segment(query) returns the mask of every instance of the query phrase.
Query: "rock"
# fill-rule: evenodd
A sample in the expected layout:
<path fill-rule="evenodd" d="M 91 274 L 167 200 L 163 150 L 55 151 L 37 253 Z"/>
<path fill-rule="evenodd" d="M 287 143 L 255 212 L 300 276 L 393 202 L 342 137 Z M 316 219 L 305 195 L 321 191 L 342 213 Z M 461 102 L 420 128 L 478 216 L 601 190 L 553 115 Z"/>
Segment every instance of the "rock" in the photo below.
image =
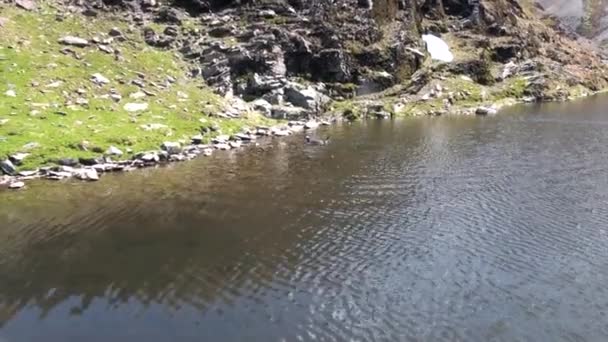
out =
<path fill-rule="evenodd" d="M 229 143 L 230 147 L 234 149 L 239 148 L 241 147 L 242 143 L 240 140 L 238 141 L 230 141 Z"/>
<path fill-rule="evenodd" d="M 7 159 L 8 160 L 0 161 L 0 169 L 4 174 L 13 176 L 16 172 L 16 169 L 12 162 L 11 161 Z"/>
<path fill-rule="evenodd" d="M 204 150 L 203 148 L 202 154 L 205 156 L 211 156 L 213 153 L 213 149 L 211 148 L 205 148 Z"/>
<path fill-rule="evenodd" d="M 120 94 L 112 93 L 114 94 L 110 94 L 109 96 L 112 100 L 116 102 L 120 102 L 122 100 L 122 96 Z"/>
<path fill-rule="evenodd" d="M 83 169 L 77 170 L 75 174 L 78 179 L 89 181 L 98 181 L 99 179 L 99 175 L 96 169 L 95 168 L 91 168 L 89 169 Z"/>
<path fill-rule="evenodd" d="M 275 11 L 270 9 L 266 9 L 268 10 L 261 10 L 258 12 L 258 16 L 269 19 L 276 17 L 276 15 L 277 15 Z"/>
<path fill-rule="evenodd" d="M 79 163 L 82 164 L 80 165 L 91 166 L 104 163 L 104 160 L 101 158 L 89 158 L 82 157 L 80 158 L 79 159 Z"/>
<path fill-rule="evenodd" d="M 29 11 L 33 10 L 36 8 L 36 4 L 34 0 L 16 0 L 15 3 L 17 6 Z"/>
<path fill-rule="evenodd" d="M 201 134 L 200 134 L 193 136 L 191 139 L 192 144 L 193 144 L 197 145 L 202 144 L 204 138 L 203 137 Z"/>
<path fill-rule="evenodd" d="M 131 93 L 129 96 L 129 98 L 134 99 L 139 99 L 147 97 L 145 93 L 141 91 L 136 91 L 138 92 Z"/>
<path fill-rule="evenodd" d="M 267 101 L 263 99 L 257 99 L 251 103 L 253 110 L 260 112 L 263 116 L 270 117 L 272 113 L 272 105 Z"/>
<path fill-rule="evenodd" d="M 40 144 L 35 142 L 31 142 L 26 144 L 22 147 L 24 150 L 31 150 L 36 148 L 40 146 Z"/>
<path fill-rule="evenodd" d="M 128 112 L 134 112 L 147 110 L 149 106 L 148 103 L 128 103 L 123 106 L 123 108 Z"/>
<path fill-rule="evenodd" d="M 251 134 L 242 133 L 238 133 L 234 135 L 234 139 L 237 139 L 242 141 L 247 142 L 254 140 L 256 140 L 256 136 Z"/>
<path fill-rule="evenodd" d="M 287 101 L 291 103 L 295 106 L 304 108 L 309 109 L 315 112 L 321 112 L 324 108 L 331 100 L 330 98 L 319 92 L 310 86 L 305 88 L 300 87 L 296 85 L 291 85 L 285 88 L 285 97 Z"/>
<path fill-rule="evenodd" d="M 213 145 L 214 147 L 215 148 L 221 150 L 230 150 L 231 148 L 231 146 L 227 143 L 217 143 Z"/>
<path fill-rule="evenodd" d="M 73 167 L 78 165 L 79 163 L 80 162 L 76 159 L 72 158 L 62 158 L 58 160 L 57 159 L 57 164 L 64 166 Z"/>
<path fill-rule="evenodd" d="M 73 46 L 80 47 L 85 47 L 89 45 L 89 44 L 88 40 L 81 38 L 73 36 L 66 36 L 62 37 L 58 40 L 60 44 Z"/>
<path fill-rule="evenodd" d="M 315 129 L 319 127 L 319 123 L 316 121 L 309 121 L 305 123 L 304 128 L 307 129 Z"/>
<path fill-rule="evenodd" d="M 98 49 L 108 54 L 112 54 L 114 53 L 114 49 L 113 49 L 107 45 L 98 45 Z"/>
<path fill-rule="evenodd" d="M 27 153 L 16 153 L 14 154 L 9 156 L 9 160 L 15 164 L 16 165 L 20 165 L 22 164 L 24 159 L 30 155 Z"/>
<path fill-rule="evenodd" d="M 121 150 L 114 146 L 110 146 L 106 152 L 105 154 L 107 155 L 114 156 L 121 156 L 124 154 Z"/>
<path fill-rule="evenodd" d="M 23 188 L 25 185 L 25 183 L 21 181 L 17 181 L 9 184 L 9 189 L 13 189 L 14 190 Z"/>
<path fill-rule="evenodd" d="M 152 123 L 150 124 L 140 125 L 140 128 L 145 131 L 164 130 L 170 128 L 166 125 L 157 123 Z"/>
<path fill-rule="evenodd" d="M 15 91 L 11 89 L 5 92 L 5 95 L 9 97 L 15 97 L 17 96 Z"/>
<path fill-rule="evenodd" d="M 115 27 L 114 27 L 109 31 L 108 35 L 112 37 L 118 37 L 123 36 L 123 35 L 119 28 Z"/>
<path fill-rule="evenodd" d="M 475 112 L 475 114 L 480 115 L 493 115 L 497 114 L 498 111 L 495 108 L 491 107 L 478 107 Z"/>
<path fill-rule="evenodd" d="M 314 75 L 319 75 L 319 78 L 325 81 L 332 82 L 349 82 L 352 78 L 351 63 L 348 58 L 346 53 L 340 49 L 327 49 L 322 51 L 316 56 L 314 58 L 312 62 L 312 71 Z"/>
<path fill-rule="evenodd" d="M 91 81 L 96 84 L 101 85 L 109 84 L 110 82 L 110 80 L 99 73 L 92 74 Z"/>
<path fill-rule="evenodd" d="M 226 143 L 230 140 L 230 136 L 226 135 L 219 135 L 212 140 L 215 143 Z"/>
<path fill-rule="evenodd" d="M 272 106 L 272 112 L 271 117 L 279 119 L 286 119 L 290 120 L 303 118 L 308 116 L 310 114 L 306 109 L 298 107 L 282 106 Z"/>
<path fill-rule="evenodd" d="M 167 152 L 171 155 L 181 154 L 182 150 L 181 145 L 179 142 L 165 142 L 161 145 L 161 149 Z"/>

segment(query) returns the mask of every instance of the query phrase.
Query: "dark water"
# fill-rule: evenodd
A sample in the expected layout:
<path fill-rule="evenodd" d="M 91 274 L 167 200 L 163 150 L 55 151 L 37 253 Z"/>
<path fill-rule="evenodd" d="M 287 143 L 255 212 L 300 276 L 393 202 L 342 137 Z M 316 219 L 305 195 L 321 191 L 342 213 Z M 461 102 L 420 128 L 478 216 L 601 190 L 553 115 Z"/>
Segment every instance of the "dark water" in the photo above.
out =
<path fill-rule="evenodd" d="M 328 146 L 314 147 L 275 141 L 270 147 L 247 154 L 239 152 L 160 169 L 107 177 L 95 184 L 44 182 L 30 185 L 29 191 L 0 194 L 0 341 L 524 341 L 607 341 L 608 333 L 608 97 L 572 103 L 513 108 L 496 117 L 426 118 L 347 125 L 329 129 L 334 141 Z"/>

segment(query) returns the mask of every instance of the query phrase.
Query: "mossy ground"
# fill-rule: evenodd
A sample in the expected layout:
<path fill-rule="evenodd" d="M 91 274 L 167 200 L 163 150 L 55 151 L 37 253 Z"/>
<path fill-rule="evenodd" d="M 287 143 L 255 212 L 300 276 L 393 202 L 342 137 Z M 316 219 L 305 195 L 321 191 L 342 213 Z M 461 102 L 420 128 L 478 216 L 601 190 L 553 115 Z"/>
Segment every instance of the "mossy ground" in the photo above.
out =
<path fill-rule="evenodd" d="M 201 81 L 183 77 L 186 67 L 174 53 L 149 47 L 144 43 L 139 29 L 130 30 L 128 24 L 117 18 L 88 18 L 76 15 L 56 20 L 57 10 L 43 4 L 37 12 L 29 12 L 7 5 L 0 5 L 0 17 L 7 19 L 0 29 L 0 157 L 17 152 L 31 153 L 21 168 L 29 169 L 47 164 L 59 158 L 91 156 L 100 154 L 79 147 L 84 140 L 92 147 L 104 150 L 113 145 L 125 151 L 130 150 L 134 152 L 158 148 L 163 141 L 189 140 L 192 135 L 197 134 L 201 126 L 217 124 L 223 133 L 231 133 L 239 130 L 244 126 L 267 123 L 267 119 L 254 114 L 238 120 L 213 118 L 207 116 L 221 109 L 223 99 L 212 93 Z M 59 38 L 68 34 L 88 39 L 95 37 L 105 38 L 112 27 L 118 27 L 128 39 L 123 42 L 113 42 L 111 46 L 121 52 L 122 60 L 115 60 L 115 56 L 101 51 L 95 46 L 84 48 L 70 47 L 79 57 L 59 52 L 64 47 L 57 42 Z M 138 100 L 130 99 L 129 95 L 140 90 L 130 81 L 139 78 L 138 73 L 145 75 L 146 89 L 157 94 Z M 147 102 L 149 109 L 136 114 L 125 111 L 123 105 L 130 102 Z M 89 80 L 94 73 L 99 73 L 111 80 L 110 84 L 99 86 Z M 152 82 L 165 86 L 168 75 L 178 81 L 165 89 L 151 86 Z M 147 124 L 163 124 L 167 129 L 145 130 L 140 127 Z M 116 102 L 106 96 L 112 91 L 122 95 L 122 100 Z M 75 104 L 79 97 L 88 100 L 88 105 Z M 4 93 L 13 90 L 17 96 L 11 97 Z M 77 94 L 78 89 L 86 90 L 84 94 Z"/>

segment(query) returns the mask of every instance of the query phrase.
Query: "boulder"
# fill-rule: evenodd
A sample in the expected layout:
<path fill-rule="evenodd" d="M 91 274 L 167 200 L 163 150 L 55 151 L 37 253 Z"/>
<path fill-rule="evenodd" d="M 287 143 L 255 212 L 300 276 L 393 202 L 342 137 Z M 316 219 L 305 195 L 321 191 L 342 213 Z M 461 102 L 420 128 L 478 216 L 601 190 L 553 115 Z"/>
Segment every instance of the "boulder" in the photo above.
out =
<path fill-rule="evenodd" d="M 22 164 L 24 159 L 30 154 L 26 153 L 16 153 L 9 156 L 10 161 L 11 161 L 16 165 L 20 165 Z"/>
<path fill-rule="evenodd" d="M 91 76 L 91 81 L 96 84 L 101 85 L 107 84 L 110 83 L 110 80 L 102 75 L 98 73 L 96 73 Z"/>
<path fill-rule="evenodd" d="M 270 117 L 272 113 L 272 105 L 267 101 L 263 99 L 257 99 L 251 103 L 252 107 L 254 110 L 259 112 L 265 116 Z"/>
<path fill-rule="evenodd" d="M 492 107 L 485 107 L 481 106 L 483 107 L 478 107 L 475 112 L 478 115 L 493 115 L 497 114 L 498 110 Z"/>
<path fill-rule="evenodd" d="M 326 49 L 321 51 L 318 55 L 314 56 L 311 65 L 313 75 L 318 75 L 317 77 L 323 81 L 334 82 L 341 82 L 346 83 L 352 80 L 351 62 L 347 53 L 340 49 Z"/>
<path fill-rule="evenodd" d="M 143 111 L 147 110 L 149 106 L 148 103 L 126 103 L 122 108 L 128 112 L 134 112 Z"/>

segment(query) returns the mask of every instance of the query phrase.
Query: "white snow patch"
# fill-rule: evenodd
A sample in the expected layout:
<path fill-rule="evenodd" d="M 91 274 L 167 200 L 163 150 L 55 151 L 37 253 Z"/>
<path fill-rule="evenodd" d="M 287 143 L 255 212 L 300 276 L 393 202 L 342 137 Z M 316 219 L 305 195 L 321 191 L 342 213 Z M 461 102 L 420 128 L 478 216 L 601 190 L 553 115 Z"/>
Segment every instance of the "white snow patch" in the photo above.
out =
<path fill-rule="evenodd" d="M 442 39 L 436 36 L 427 34 L 421 36 L 426 44 L 427 50 L 430 54 L 432 59 L 433 59 L 445 62 L 452 62 L 454 58 L 447 43 Z"/>

